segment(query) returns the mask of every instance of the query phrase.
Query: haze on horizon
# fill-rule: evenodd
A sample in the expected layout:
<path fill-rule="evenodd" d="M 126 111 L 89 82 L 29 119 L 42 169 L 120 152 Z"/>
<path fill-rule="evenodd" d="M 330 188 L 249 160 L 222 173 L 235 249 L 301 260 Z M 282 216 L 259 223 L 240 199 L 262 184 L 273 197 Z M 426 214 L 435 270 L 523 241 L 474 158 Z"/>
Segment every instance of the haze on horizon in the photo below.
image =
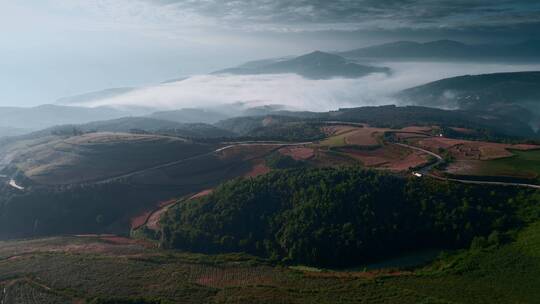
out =
<path fill-rule="evenodd" d="M 532 39 L 540 39 L 540 4 L 525 0 L 511 1 L 490 1 L 484 0 L 458 1 L 380 0 L 298 1 L 238 0 L 234 1 L 140 0 L 30 0 L 26 1 L 1 1 L 0 8 L 0 106 L 30 106 L 54 102 L 61 97 L 114 87 L 150 86 L 168 79 L 207 73 L 257 59 L 303 54 L 315 50 L 346 50 L 381 43 L 402 40 L 425 41 L 444 39 L 452 39 L 472 44 L 493 43 L 511 43 Z M 356 97 L 323 95 L 343 88 L 344 82 L 333 81 L 324 92 L 312 91 L 328 99 L 343 98 L 335 104 L 343 104 Z M 414 76 L 406 82 L 400 82 L 394 89 L 400 89 L 429 80 L 432 74 L 427 73 L 422 77 Z M 499 67 L 481 67 L 470 65 L 462 68 L 463 74 L 469 72 L 498 71 Z M 184 92 L 190 89 L 183 86 L 184 91 L 164 98 L 178 98 L 199 97 L 198 91 Z M 258 82 L 250 82 L 247 89 L 256 93 L 252 99 L 261 99 Z M 506 71 L 539 69 L 533 65 L 502 68 Z M 195 79 L 196 88 L 208 83 L 205 75 Z M 307 80 L 304 87 L 299 81 L 301 91 L 315 86 Z M 442 75 L 451 76 L 456 75 L 456 71 L 447 71 Z M 296 97 L 297 92 L 293 92 L 284 99 Z M 232 95 L 227 86 L 222 92 Z M 310 100 L 298 100 L 300 106 Z M 287 79 L 272 83 L 277 86 Z M 372 86 L 365 82 L 360 88 Z"/>

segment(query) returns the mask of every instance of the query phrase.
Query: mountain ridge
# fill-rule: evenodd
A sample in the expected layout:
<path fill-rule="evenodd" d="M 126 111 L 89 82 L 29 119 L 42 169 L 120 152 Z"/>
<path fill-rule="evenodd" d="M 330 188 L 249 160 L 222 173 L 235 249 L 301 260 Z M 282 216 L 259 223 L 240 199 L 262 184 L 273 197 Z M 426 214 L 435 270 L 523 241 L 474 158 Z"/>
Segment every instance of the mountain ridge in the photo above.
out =
<path fill-rule="evenodd" d="M 252 64 L 245 64 L 241 66 L 217 71 L 212 74 L 229 74 L 246 75 L 273 74 L 294 73 L 306 78 L 315 80 L 328 79 L 336 77 L 351 78 L 359 78 L 374 73 L 390 73 L 390 69 L 385 67 L 380 67 L 361 65 L 350 61 L 343 57 L 338 55 L 320 51 L 316 51 L 289 59 L 276 61 L 268 60 L 262 60 Z"/>
<path fill-rule="evenodd" d="M 511 44 L 468 44 L 453 40 L 436 40 L 427 42 L 403 41 L 399 41 L 370 46 L 336 53 L 347 58 L 391 58 L 396 59 L 400 58 L 404 59 L 408 58 L 443 59 L 477 59 L 504 58 L 508 60 L 525 59 L 540 59 L 540 40 L 529 40 Z"/>

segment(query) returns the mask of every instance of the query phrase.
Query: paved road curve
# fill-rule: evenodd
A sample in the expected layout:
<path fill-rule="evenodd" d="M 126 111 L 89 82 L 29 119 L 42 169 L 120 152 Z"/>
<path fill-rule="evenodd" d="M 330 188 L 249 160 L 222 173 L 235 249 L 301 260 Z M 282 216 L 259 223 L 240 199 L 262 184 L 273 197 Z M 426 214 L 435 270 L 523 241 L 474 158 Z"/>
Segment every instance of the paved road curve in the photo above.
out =
<path fill-rule="evenodd" d="M 440 180 L 446 181 L 450 181 L 468 184 L 485 185 L 494 185 L 509 186 L 524 187 L 536 189 L 540 189 L 540 185 L 521 183 L 504 182 L 484 181 L 469 180 L 450 178 L 442 177 L 434 175 L 429 172 L 433 167 L 443 162 L 444 162 L 442 156 L 436 154 L 428 150 L 413 146 L 405 144 L 399 143 L 394 143 L 397 145 L 419 151 L 426 153 L 437 158 L 438 161 L 423 168 L 419 172 L 425 176 Z"/>

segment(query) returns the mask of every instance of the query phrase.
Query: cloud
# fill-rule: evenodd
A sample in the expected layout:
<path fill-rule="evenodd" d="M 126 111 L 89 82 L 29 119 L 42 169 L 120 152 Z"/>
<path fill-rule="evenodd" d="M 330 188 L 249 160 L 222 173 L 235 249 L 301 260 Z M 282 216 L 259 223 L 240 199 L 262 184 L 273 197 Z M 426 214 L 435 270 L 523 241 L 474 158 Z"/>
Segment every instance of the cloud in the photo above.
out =
<path fill-rule="evenodd" d="M 540 3 L 527 0 L 434 0 L 430 1 L 420 0 L 301 0 L 297 1 L 281 0 L 210 0 L 202 1 L 180 0 L 147 0 L 153 3 L 160 4 L 169 8 L 192 13 L 218 20 L 219 24 L 255 30 L 292 31 L 309 31 L 331 29 L 353 30 L 358 29 L 433 28 L 441 27 L 452 28 L 461 28 L 473 26 L 498 26 L 515 25 L 540 21 Z"/>
<path fill-rule="evenodd" d="M 466 74 L 475 74 L 532 70 L 540 70 L 540 65 L 484 64 L 450 63 L 405 62 L 383 64 L 392 67 L 393 75 L 377 74 L 355 79 L 308 80 L 294 74 L 264 75 L 200 75 L 182 81 L 143 88 L 121 96 L 91 102 L 82 105 L 87 106 L 144 107 L 155 109 L 173 109 L 199 107 L 212 107 L 241 102 L 253 106 L 273 104 L 281 104 L 297 110 L 325 111 L 345 107 L 390 104 L 395 103 L 391 95 L 404 89 L 439 79 Z"/>

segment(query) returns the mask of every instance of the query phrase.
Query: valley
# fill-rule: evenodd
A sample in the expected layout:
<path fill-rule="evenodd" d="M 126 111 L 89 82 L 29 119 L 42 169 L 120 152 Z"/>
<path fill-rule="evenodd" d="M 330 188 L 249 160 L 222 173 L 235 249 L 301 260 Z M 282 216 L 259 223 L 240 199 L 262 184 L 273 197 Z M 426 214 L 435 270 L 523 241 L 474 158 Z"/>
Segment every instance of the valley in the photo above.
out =
<path fill-rule="evenodd" d="M 400 128 L 374 127 L 362 122 L 340 121 L 325 121 L 306 119 L 296 119 L 264 116 L 251 121 L 274 121 L 262 127 L 250 127 L 262 140 L 252 136 L 246 141 L 235 141 L 234 137 L 227 139 L 184 138 L 171 135 L 109 132 L 69 133 L 38 134 L 30 138 L 25 137 L 4 147 L 5 155 L 12 161 L 4 168 L 6 185 L 14 191 L 9 200 L 20 200 L 29 195 L 46 192 L 50 199 L 64 197 L 74 189 L 88 187 L 115 201 L 121 189 L 128 187 L 147 192 L 143 197 L 137 198 L 137 207 L 115 211 L 105 226 L 97 230 L 84 230 L 69 228 L 65 233 L 87 233 L 102 232 L 126 234 L 130 228 L 130 219 L 137 218 L 145 221 L 152 215 L 155 224 L 170 205 L 156 216 L 154 210 L 162 210 L 161 202 L 213 188 L 225 181 L 244 176 L 254 178 L 274 170 L 298 168 L 323 168 L 356 167 L 393 172 L 404 177 L 411 176 L 482 185 L 502 185 L 538 188 L 535 158 L 528 157 L 529 153 L 534 153 L 540 147 L 532 144 L 506 144 L 448 138 L 443 135 L 446 129 L 435 125 L 422 126 L 406 125 Z M 289 132 L 306 123 L 311 126 L 302 130 L 318 130 L 322 137 L 305 137 L 300 133 L 292 141 L 268 141 L 265 133 Z M 36 221 L 44 225 L 60 225 L 49 221 L 63 221 L 60 215 L 48 215 L 49 219 L 40 219 L 43 215 L 36 214 L 17 225 L 27 225 L 26 231 L 32 231 Z M 88 227 L 102 224 L 95 222 L 89 226 L 90 222 L 109 213 L 105 204 L 102 210 L 80 215 L 86 218 L 82 223 Z M 526 156 L 529 172 L 518 169 L 511 171 L 505 163 L 511 164 Z M 15 209 L 5 215 L 16 221 L 19 216 L 28 216 Z M 235 124 L 244 124 L 243 120 L 236 119 Z M 458 129 L 469 134 L 471 129 Z"/>
<path fill-rule="evenodd" d="M 494 1 L 358 1 L 160 0 L 118 1 L 56 0 L 33 3 L 6 1 L 0 5 L 0 25 L 4 30 L 0 46 L 0 304 L 359 304 L 512 304 L 539 303 L 540 293 L 540 5 L 524 0 Z"/>

